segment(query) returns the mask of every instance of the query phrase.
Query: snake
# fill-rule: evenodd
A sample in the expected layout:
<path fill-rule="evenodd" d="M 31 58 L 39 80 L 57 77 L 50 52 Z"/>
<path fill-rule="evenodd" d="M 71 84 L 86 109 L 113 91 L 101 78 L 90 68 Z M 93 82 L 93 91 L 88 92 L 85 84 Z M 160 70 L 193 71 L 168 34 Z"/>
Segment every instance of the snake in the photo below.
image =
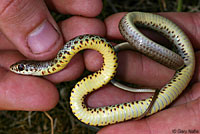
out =
<path fill-rule="evenodd" d="M 114 48 L 106 39 L 96 35 L 81 35 L 72 39 L 65 44 L 54 59 L 47 61 L 39 61 L 25 60 L 15 63 L 10 66 L 10 71 L 20 74 L 42 76 L 51 74 L 59 71 L 66 67 L 74 55 L 75 55 L 80 51 L 86 49 L 92 49 L 97 51 L 103 56 L 103 63 L 101 69 L 85 77 L 77 83 L 71 91 L 70 104 L 73 114 L 81 121 L 87 124 L 95 126 L 103 126 L 137 118 L 143 115 L 150 105 L 154 97 L 152 96 L 145 99 L 118 104 L 100 107 L 88 107 L 84 101 L 87 95 L 105 85 L 113 79 L 114 79 L 118 65 L 117 51 L 131 46 L 133 48 L 164 65 L 176 70 L 175 74 L 167 84 L 159 90 L 158 94 L 152 107 L 146 115 L 147 116 L 151 115 L 163 109 L 174 101 L 188 85 L 193 75 L 195 66 L 195 60 L 194 51 L 189 39 L 186 35 L 176 24 L 162 16 L 150 13 L 140 12 L 128 12 L 121 20 L 119 24 L 119 29 L 121 33 L 128 42 L 126 45 L 121 45 Z M 152 29 L 161 33 L 169 39 L 169 41 L 175 45 L 177 50 L 177 54 L 149 39 L 138 30 L 138 26 L 146 27 Z"/>

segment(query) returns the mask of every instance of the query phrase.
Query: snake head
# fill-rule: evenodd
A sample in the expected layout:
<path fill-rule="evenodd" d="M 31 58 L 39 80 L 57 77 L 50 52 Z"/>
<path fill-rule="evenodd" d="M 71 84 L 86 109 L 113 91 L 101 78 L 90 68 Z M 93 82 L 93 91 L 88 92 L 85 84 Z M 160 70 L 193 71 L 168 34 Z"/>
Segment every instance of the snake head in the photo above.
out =
<path fill-rule="evenodd" d="M 29 75 L 33 75 L 39 71 L 36 69 L 37 64 L 35 62 L 26 60 L 22 60 L 22 61 L 17 62 L 11 65 L 10 67 L 10 71 L 11 71 L 18 74 Z"/>

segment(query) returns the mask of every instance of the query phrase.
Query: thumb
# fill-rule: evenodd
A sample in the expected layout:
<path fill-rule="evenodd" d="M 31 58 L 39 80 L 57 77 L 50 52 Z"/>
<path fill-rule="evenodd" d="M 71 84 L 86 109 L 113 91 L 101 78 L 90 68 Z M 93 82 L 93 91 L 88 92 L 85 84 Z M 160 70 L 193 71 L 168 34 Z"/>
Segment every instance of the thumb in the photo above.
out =
<path fill-rule="evenodd" d="M 58 27 L 56 23 L 50 14 L 45 4 L 42 0 L 22 0 L 24 1 L 18 0 L 12 1 L 2 0 L 0 6 L 0 29 L 3 34 L 7 36 L 7 37 L 16 47 L 22 54 L 31 59 L 42 60 L 46 60 L 51 58 L 54 57 L 62 45 L 63 41 L 61 34 Z"/>

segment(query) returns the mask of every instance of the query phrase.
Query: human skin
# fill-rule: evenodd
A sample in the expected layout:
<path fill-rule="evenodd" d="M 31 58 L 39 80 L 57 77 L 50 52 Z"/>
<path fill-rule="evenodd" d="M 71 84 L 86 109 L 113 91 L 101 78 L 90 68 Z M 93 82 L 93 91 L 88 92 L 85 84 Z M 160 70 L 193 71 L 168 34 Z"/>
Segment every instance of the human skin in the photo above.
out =
<path fill-rule="evenodd" d="M 35 6 L 41 10 L 39 17 L 37 12 L 23 12 L 20 17 L 25 18 L 30 15 L 25 13 L 29 13 L 37 18 L 37 19 L 23 21 L 23 23 L 18 24 L 20 19 L 13 19 L 12 14 L 15 11 L 12 6 L 6 10 L 0 11 L 0 27 L 1 31 L 0 36 L 0 68 L 0 110 L 15 110 L 38 111 L 44 111 L 52 109 L 57 103 L 59 98 L 57 90 L 54 84 L 64 81 L 68 81 L 76 79 L 80 76 L 85 68 L 91 71 L 96 71 L 102 66 L 102 59 L 100 54 L 94 51 L 90 50 L 85 51 L 84 54 L 77 54 L 65 69 L 55 74 L 49 76 L 45 76 L 45 78 L 19 75 L 13 73 L 9 71 L 9 66 L 17 61 L 27 58 L 37 60 L 46 60 L 54 57 L 63 44 L 75 36 L 88 33 L 102 36 L 108 39 L 124 39 L 120 34 L 117 26 L 121 17 L 126 13 L 115 14 L 105 19 L 104 23 L 96 18 L 87 18 L 90 17 L 94 17 L 100 13 L 102 6 L 96 6 L 96 10 L 86 7 L 102 4 L 100 0 L 83 0 L 89 3 L 84 5 L 82 4 L 71 3 L 67 0 L 63 1 L 74 5 L 65 7 L 63 3 L 59 5 L 59 2 L 47 0 L 49 6 L 63 13 L 69 13 L 75 15 L 82 15 L 82 17 L 78 16 L 75 16 L 61 22 L 57 25 L 49 15 L 44 3 L 41 3 L 42 7 Z M 100 133 L 145 133 L 168 133 L 175 129 L 198 129 L 200 125 L 200 101 L 199 96 L 200 92 L 199 85 L 199 60 L 200 54 L 198 51 L 200 47 L 199 30 L 198 26 L 200 25 L 199 17 L 198 13 L 167 13 L 161 14 L 172 20 L 182 28 L 190 38 L 195 50 L 196 56 L 196 68 L 194 77 L 190 89 L 180 96 L 170 107 L 147 118 L 137 121 L 133 120 L 105 127 L 98 132 Z M 138 53 L 129 51 L 119 52 L 119 66 L 117 76 L 127 82 L 158 88 L 162 87 L 173 75 L 174 71 L 167 68 L 145 57 Z M 87 97 L 88 106 L 97 107 L 112 104 L 116 104 L 142 98 L 140 94 L 136 94 L 123 91 L 109 84 Z M 58 31 L 60 33 L 56 42 L 48 48 L 46 47 L 42 47 L 38 50 L 33 46 L 33 51 L 27 51 L 26 37 L 32 30 L 43 22 L 46 18 Z M 6 19 L 6 13 L 10 14 L 12 19 Z M 142 94 L 143 98 L 150 94 Z M 30 5 L 34 8 L 34 2 Z M 25 29 L 18 33 L 19 29 Z M 31 22 L 31 25 L 25 22 Z M 43 43 L 38 45 L 43 45 Z"/>
<path fill-rule="evenodd" d="M 53 19 L 48 10 L 44 2 L 40 0 L 36 0 L 10 1 L 5 0 L 1 1 L 0 8 L 0 55 L 1 59 L 0 64 L 0 73 L 1 77 L 0 86 L 0 110 L 11 110 L 44 111 L 52 109 L 57 104 L 59 97 L 57 90 L 54 83 L 63 81 L 67 81 L 77 79 L 82 74 L 84 67 L 83 57 L 81 54 L 77 54 L 66 69 L 54 75 L 44 78 L 25 76 L 14 74 L 9 71 L 9 66 L 17 61 L 27 58 L 35 60 L 46 60 L 51 59 L 56 56 L 57 53 L 67 40 L 79 34 L 87 33 L 94 34 L 105 35 L 105 30 L 100 33 L 93 30 L 93 29 L 106 29 L 102 21 L 95 19 L 96 18 L 87 19 L 85 18 L 97 16 L 101 12 L 102 6 L 101 0 L 74 0 L 73 2 L 70 0 L 64 0 L 61 2 L 51 0 L 47 0 L 49 6 L 51 6 L 54 10 L 58 6 L 61 11 L 71 10 L 70 14 L 77 15 L 82 15 L 83 17 L 73 17 L 65 21 L 65 23 L 69 23 L 68 27 L 70 28 L 70 23 L 74 23 L 73 18 L 75 18 L 76 23 L 76 27 L 83 24 L 90 24 L 90 28 L 87 27 L 79 30 L 80 33 L 71 31 L 69 35 L 61 35 L 62 31 Z"/>
<path fill-rule="evenodd" d="M 190 87 L 188 87 L 184 93 L 180 95 L 180 97 L 167 108 L 147 118 L 142 119 L 137 121 L 131 120 L 126 122 L 108 126 L 100 130 L 99 133 L 104 134 L 118 134 L 122 133 L 126 134 L 141 133 L 156 133 L 167 134 L 172 133 L 179 130 L 187 130 L 185 131 L 196 129 L 199 133 L 200 129 L 200 94 L 199 71 L 199 60 L 200 54 L 199 49 L 200 45 L 199 34 L 199 27 L 200 23 L 199 18 L 200 13 L 160 13 L 160 15 L 167 17 L 181 27 L 184 31 L 189 37 L 193 45 L 195 52 L 196 60 L 196 64 L 195 73 L 192 81 Z M 119 61 L 118 76 L 123 80 L 127 81 L 131 83 L 140 84 L 151 87 L 160 88 L 172 78 L 174 71 L 167 68 L 153 61 L 138 53 L 134 53 L 129 51 L 125 51 L 120 53 L 119 54 Z M 141 98 L 141 94 L 136 94 L 136 95 L 116 89 L 115 87 L 107 86 L 106 89 L 102 89 L 105 91 L 99 91 L 99 94 L 95 94 L 94 96 L 98 96 L 98 101 L 95 97 L 89 96 L 88 103 L 92 106 L 101 106 L 109 103 L 115 104 Z M 105 23 L 107 28 L 107 38 L 116 39 L 123 39 L 120 34 L 117 28 L 119 21 L 124 14 L 125 13 L 118 13 L 120 14 L 115 14 L 105 19 Z M 88 64 L 91 63 L 88 58 Z M 146 95 L 142 94 L 144 98 Z"/>

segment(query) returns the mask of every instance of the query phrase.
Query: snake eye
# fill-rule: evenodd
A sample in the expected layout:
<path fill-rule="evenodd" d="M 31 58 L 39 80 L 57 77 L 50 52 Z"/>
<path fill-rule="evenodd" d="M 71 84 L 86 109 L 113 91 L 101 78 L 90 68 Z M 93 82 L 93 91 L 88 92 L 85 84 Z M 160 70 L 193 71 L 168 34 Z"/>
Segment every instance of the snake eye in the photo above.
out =
<path fill-rule="evenodd" d="M 24 69 L 24 65 L 23 64 L 19 64 L 18 66 L 18 70 L 21 71 L 25 70 Z"/>

